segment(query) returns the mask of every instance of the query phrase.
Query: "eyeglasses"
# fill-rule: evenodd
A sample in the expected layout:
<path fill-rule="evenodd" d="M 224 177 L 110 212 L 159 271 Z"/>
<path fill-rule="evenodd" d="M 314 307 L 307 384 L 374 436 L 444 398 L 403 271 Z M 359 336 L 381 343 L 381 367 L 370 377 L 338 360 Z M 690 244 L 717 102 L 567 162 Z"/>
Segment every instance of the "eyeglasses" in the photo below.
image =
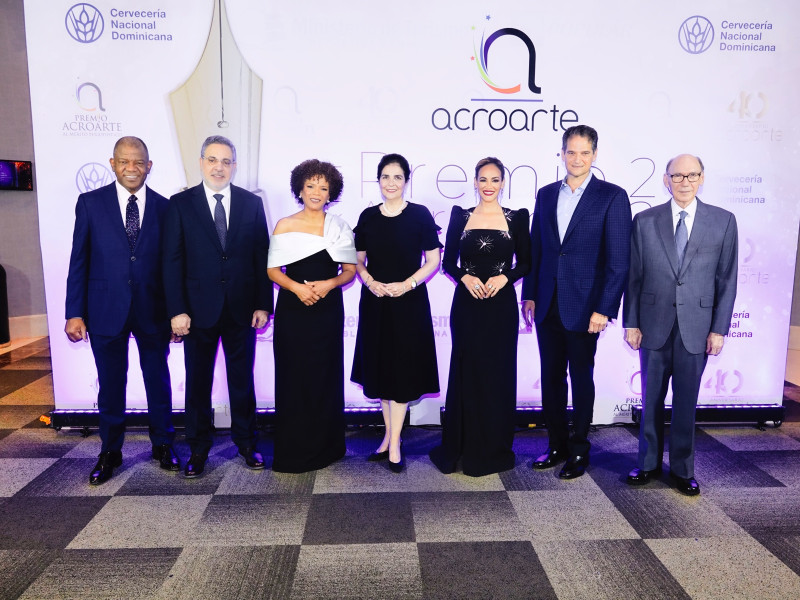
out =
<path fill-rule="evenodd" d="M 698 181 L 703 173 L 694 173 L 684 174 L 686 175 L 678 173 L 668 175 L 674 183 L 680 183 L 684 181 L 684 179 L 688 179 L 688 181 L 693 183 Z"/>
<path fill-rule="evenodd" d="M 220 163 L 224 168 L 229 168 L 234 162 L 229 159 L 223 159 L 221 160 L 215 157 L 207 157 L 203 156 L 202 158 L 207 161 L 209 165 L 214 166 Z"/>

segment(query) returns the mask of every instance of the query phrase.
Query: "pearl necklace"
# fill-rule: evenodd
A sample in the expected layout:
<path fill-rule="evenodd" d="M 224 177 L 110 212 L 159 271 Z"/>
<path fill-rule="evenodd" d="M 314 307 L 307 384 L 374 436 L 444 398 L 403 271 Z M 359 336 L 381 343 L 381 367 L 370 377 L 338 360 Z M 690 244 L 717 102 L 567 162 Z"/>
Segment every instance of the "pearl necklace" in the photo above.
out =
<path fill-rule="evenodd" d="M 390 211 L 387 207 L 385 202 L 381 205 L 380 209 L 383 214 L 388 217 L 394 217 L 399 215 L 404 209 L 407 205 L 407 201 L 403 201 L 400 206 L 396 211 Z"/>

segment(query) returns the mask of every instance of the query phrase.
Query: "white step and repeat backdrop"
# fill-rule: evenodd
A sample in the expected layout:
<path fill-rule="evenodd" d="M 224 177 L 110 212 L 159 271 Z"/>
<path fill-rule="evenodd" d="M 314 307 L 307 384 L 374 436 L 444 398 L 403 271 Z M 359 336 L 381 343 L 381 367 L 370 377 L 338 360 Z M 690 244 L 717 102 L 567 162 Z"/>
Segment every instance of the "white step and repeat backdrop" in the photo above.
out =
<path fill-rule="evenodd" d="M 473 206 L 473 166 L 482 156 L 497 155 L 508 167 L 505 205 L 533 209 L 537 189 L 565 174 L 559 155 L 562 129 L 581 122 L 599 130 L 599 152 L 594 174 L 626 188 L 635 212 L 669 199 L 661 178 L 667 158 L 684 151 L 701 155 L 708 171 L 701 199 L 734 211 L 740 229 L 739 290 L 732 327 L 721 357 L 709 359 L 702 387 L 701 404 L 781 403 L 799 216 L 797 198 L 799 62 L 796 3 L 791 0 L 652 3 L 626 0 L 558 2 L 408 1 L 390 4 L 369 1 L 155 0 L 25 0 L 25 12 L 35 142 L 40 224 L 57 408 L 93 408 L 97 397 L 96 373 L 88 344 L 70 344 L 63 333 L 65 285 L 77 193 L 114 181 L 107 162 L 116 138 L 133 134 L 147 141 L 154 166 L 147 184 L 167 196 L 201 181 L 197 161 L 201 140 L 216 132 L 233 138 L 240 153 L 235 182 L 263 196 L 270 224 L 297 209 L 288 187 L 290 168 L 311 156 L 335 163 L 346 177 L 342 200 L 330 209 L 354 225 L 362 209 L 381 200 L 374 172 L 382 152 L 401 152 L 415 169 L 406 198 L 426 206 L 444 229 L 452 205 Z M 641 398 L 638 358 L 623 342 L 620 322 L 606 329 L 598 346 L 596 423 L 626 421 Z M 443 393 L 413 406 L 413 423 L 436 423 L 445 392 L 450 349 L 449 312 L 454 283 L 440 273 L 429 282 Z M 518 404 L 540 404 L 537 337 L 520 325 Z M 259 407 L 273 403 L 273 366 L 270 327 L 258 336 L 256 380 Z M 348 379 L 357 325 L 358 282 L 346 290 L 345 372 Z M 170 357 L 175 407 L 184 407 L 183 347 L 174 345 Z M 145 407 L 141 374 L 132 366 L 129 384 L 129 407 Z M 214 406 L 225 415 L 227 391 L 221 357 L 214 389 Z M 347 404 L 367 404 L 358 387 L 347 383 Z M 135 344 L 131 344 L 131 365 L 139 364 Z"/>

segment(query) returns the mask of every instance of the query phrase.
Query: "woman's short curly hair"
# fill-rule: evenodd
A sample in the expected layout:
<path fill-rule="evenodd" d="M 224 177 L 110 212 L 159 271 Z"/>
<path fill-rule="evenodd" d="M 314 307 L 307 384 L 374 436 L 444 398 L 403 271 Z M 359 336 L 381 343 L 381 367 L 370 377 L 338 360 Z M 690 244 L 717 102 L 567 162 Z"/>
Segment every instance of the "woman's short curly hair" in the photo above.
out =
<path fill-rule="evenodd" d="M 309 159 L 299 164 L 291 171 L 290 182 L 291 191 L 298 203 L 303 204 L 300 194 L 306 181 L 319 178 L 323 178 L 328 182 L 329 190 L 329 200 L 332 202 L 337 201 L 341 194 L 343 187 L 343 176 L 333 164 L 315 159 Z"/>

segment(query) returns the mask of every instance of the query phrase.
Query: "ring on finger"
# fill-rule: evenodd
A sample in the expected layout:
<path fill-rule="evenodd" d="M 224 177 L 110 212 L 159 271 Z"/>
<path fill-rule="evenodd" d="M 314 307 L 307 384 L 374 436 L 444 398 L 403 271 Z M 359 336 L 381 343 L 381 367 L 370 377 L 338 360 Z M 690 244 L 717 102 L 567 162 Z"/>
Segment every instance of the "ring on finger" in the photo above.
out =
<path fill-rule="evenodd" d="M 479 284 L 475 284 L 474 287 L 474 289 L 478 290 L 480 288 Z"/>

